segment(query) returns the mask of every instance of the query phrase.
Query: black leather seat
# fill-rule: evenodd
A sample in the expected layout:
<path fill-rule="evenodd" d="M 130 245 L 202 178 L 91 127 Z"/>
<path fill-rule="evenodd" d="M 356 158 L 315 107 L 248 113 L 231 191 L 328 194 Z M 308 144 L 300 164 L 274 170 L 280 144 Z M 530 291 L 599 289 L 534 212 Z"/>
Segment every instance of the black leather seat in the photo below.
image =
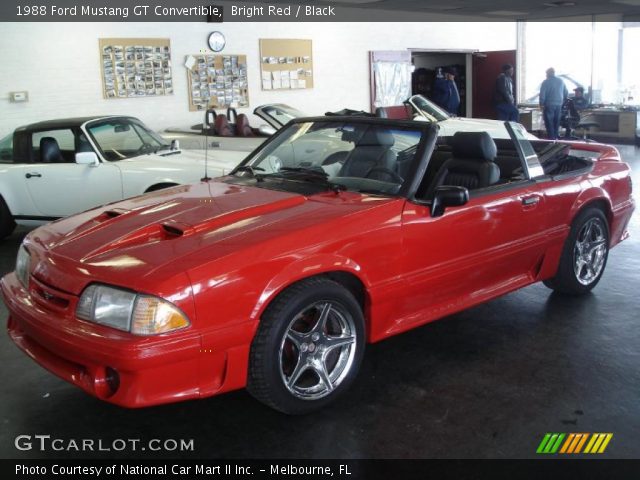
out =
<path fill-rule="evenodd" d="M 432 195 L 436 187 L 443 185 L 460 186 L 472 190 L 487 187 L 498 182 L 500 177 L 500 169 L 494 162 L 497 155 L 497 148 L 495 142 L 487 132 L 456 132 L 452 139 L 452 157 L 444 162 L 430 186 L 428 195 Z"/>
<path fill-rule="evenodd" d="M 396 155 L 391 149 L 395 142 L 394 136 L 387 130 L 370 127 L 364 134 L 346 160 L 338 176 L 347 177 L 366 177 L 372 169 L 377 168 L 386 169 L 395 172 L 395 161 Z M 369 178 L 385 180 L 390 176 L 382 171 L 377 171 L 367 177 Z"/>
<path fill-rule="evenodd" d="M 62 154 L 56 139 L 52 137 L 44 137 L 40 139 L 39 150 L 40 148 L 40 158 L 42 163 L 65 163 L 66 161 Z"/>

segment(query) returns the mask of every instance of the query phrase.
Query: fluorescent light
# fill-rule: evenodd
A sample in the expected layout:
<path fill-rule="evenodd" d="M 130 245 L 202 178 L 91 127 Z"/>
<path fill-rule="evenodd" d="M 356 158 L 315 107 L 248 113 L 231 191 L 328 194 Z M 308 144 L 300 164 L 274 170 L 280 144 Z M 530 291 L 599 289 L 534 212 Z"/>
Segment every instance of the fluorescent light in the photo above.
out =
<path fill-rule="evenodd" d="M 431 10 L 445 11 L 458 10 L 463 8 L 463 6 L 457 5 L 428 5 L 421 8 Z"/>
<path fill-rule="evenodd" d="M 611 0 L 615 3 L 628 5 L 633 6 L 640 6 L 640 0 Z"/>
<path fill-rule="evenodd" d="M 494 11 L 484 12 L 488 15 L 505 16 L 524 16 L 529 15 L 529 12 L 520 11 L 502 10 L 498 10 Z"/>

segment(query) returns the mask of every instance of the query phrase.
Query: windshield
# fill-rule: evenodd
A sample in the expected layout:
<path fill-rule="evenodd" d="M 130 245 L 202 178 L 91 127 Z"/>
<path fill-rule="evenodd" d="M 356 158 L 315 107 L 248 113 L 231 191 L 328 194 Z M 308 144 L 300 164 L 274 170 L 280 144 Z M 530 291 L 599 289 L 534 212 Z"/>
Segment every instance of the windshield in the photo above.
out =
<path fill-rule="evenodd" d="M 273 105 L 266 105 L 260 108 L 261 112 L 268 117 L 276 121 L 278 127 L 283 126 L 291 120 L 296 118 L 300 118 L 306 115 L 300 111 L 296 109 L 283 104 L 275 104 Z"/>
<path fill-rule="evenodd" d="M 153 153 L 170 147 L 169 143 L 157 134 L 149 129 L 137 120 L 128 118 L 116 118 L 98 121 L 87 126 L 87 130 L 97 145 L 104 158 L 110 161 L 115 161 L 135 157 L 140 155 Z"/>
<path fill-rule="evenodd" d="M 343 121 L 300 122 L 288 127 L 263 149 L 244 167 L 240 167 L 238 175 L 254 175 L 268 188 L 267 180 L 276 179 L 282 184 L 282 179 L 313 182 L 342 189 L 385 195 L 396 195 L 408 177 L 422 136 L 422 131 L 418 128 L 400 127 Z"/>
<path fill-rule="evenodd" d="M 414 95 L 407 101 L 412 105 L 419 115 L 426 117 L 430 121 L 441 121 L 446 120 L 451 117 L 438 106 L 421 95 Z"/>

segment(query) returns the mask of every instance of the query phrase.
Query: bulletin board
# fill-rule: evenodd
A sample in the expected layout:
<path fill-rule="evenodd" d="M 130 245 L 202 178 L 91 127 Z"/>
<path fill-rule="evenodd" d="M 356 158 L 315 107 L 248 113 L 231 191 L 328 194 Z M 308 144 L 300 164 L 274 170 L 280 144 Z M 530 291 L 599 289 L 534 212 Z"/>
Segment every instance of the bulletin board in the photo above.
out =
<path fill-rule="evenodd" d="M 294 39 L 260 39 L 260 50 L 261 80 L 262 90 L 284 90 L 313 88 L 313 71 L 312 40 Z"/>
<path fill-rule="evenodd" d="M 205 110 L 211 107 L 215 108 L 232 107 L 249 107 L 249 100 L 246 55 L 216 55 L 199 54 L 187 56 L 185 62 L 187 70 L 189 93 L 189 111 Z"/>
<path fill-rule="evenodd" d="M 172 73 L 170 39 L 166 38 L 101 38 L 99 43 L 100 60 L 104 99 L 132 98 L 168 95 L 173 94 Z"/>

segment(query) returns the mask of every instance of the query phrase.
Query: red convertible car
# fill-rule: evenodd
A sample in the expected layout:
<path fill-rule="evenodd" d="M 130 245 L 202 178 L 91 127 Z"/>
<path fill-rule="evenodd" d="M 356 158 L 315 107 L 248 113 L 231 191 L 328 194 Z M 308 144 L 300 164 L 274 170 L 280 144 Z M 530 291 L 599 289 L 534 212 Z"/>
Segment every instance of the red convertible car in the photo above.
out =
<path fill-rule="evenodd" d="M 8 331 L 15 344 L 42 366 L 100 399 L 130 408 L 204 397 L 245 387 L 259 400 L 280 411 L 298 415 L 324 406 L 345 391 L 357 375 L 366 343 L 375 342 L 539 281 L 564 294 L 585 294 L 597 284 L 604 272 L 609 249 L 624 239 L 634 206 L 628 165 L 622 162 L 616 149 L 607 145 L 529 141 L 521 125 L 505 123 L 510 139 L 494 140 L 485 132 L 459 132 L 449 138 L 438 137 L 438 125 L 362 117 L 321 117 L 294 120 L 250 155 L 230 175 L 202 183 L 163 190 L 78 214 L 31 231 L 20 248 L 15 271 L 2 278 L 2 291 L 9 310 Z"/>

